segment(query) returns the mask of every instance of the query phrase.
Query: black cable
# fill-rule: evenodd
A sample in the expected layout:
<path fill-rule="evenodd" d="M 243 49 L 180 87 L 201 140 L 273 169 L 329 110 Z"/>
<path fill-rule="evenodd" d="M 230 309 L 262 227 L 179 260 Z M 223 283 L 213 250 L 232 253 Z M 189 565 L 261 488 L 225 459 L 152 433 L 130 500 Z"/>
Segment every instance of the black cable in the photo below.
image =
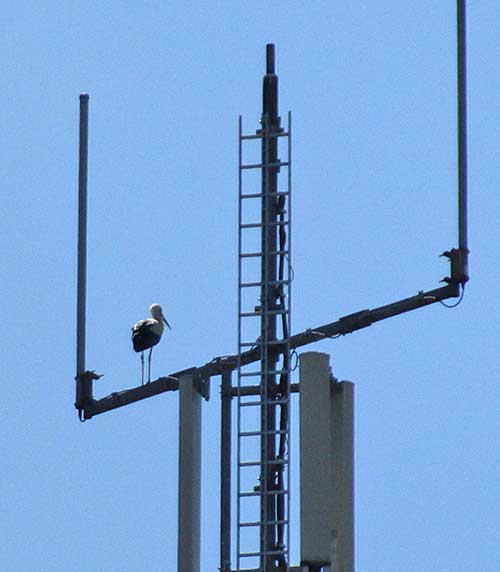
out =
<path fill-rule="evenodd" d="M 456 303 L 452 304 L 446 304 L 444 301 L 440 300 L 439 301 L 440 304 L 449 309 L 451 309 L 457 307 L 463 300 L 465 292 L 465 285 L 462 285 L 462 291 L 459 299 Z"/>
<path fill-rule="evenodd" d="M 282 282 L 284 278 L 284 266 L 286 255 L 284 254 L 286 243 L 286 232 L 283 224 L 279 224 L 279 255 L 278 278 L 279 282 L 278 287 L 278 296 L 281 308 L 285 311 L 286 301 Z M 277 523 L 276 527 L 277 549 L 284 546 L 285 497 L 284 493 L 276 494 L 276 511 Z M 283 403 L 280 407 L 280 434 L 277 460 L 284 460 L 286 449 L 286 431 L 288 420 L 288 403 Z M 288 396 L 289 379 L 290 375 L 289 366 L 290 366 L 288 353 L 283 353 L 283 365 L 279 383 L 279 392 L 281 397 Z M 284 491 L 284 480 L 283 476 L 285 465 L 276 465 L 276 486 L 279 491 Z M 287 317 L 284 311 L 281 313 L 282 319 L 282 331 L 283 341 L 289 337 Z M 278 202 L 280 222 L 284 222 L 284 215 L 285 197 L 281 196 Z M 280 556 L 277 560 L 279 565 L 286 569 L 286 563 L 284 557 Z"/>

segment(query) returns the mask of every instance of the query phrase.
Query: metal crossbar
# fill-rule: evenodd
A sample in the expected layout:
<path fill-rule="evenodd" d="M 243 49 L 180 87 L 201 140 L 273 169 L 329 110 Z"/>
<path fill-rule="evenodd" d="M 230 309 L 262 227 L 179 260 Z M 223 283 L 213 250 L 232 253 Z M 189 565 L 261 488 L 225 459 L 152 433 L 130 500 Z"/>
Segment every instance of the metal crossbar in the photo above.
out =
<path fill-rule="evenodd" d="M 240 288 L 261 287 L 265 284 L 261 281 L 246 282 L 242 282 L 240 276 L 240 279 L 239 284 Z M 290 280 L 276 280 L 272 281 L 268 281 L 267 286 L 278 286 L 282 285 L 289 286 L 290 284 Z"/>
<path fill-rule="evenodd" d="M 265 195 L 262 193 L 250 193 L 248 194 L 242 194 L 240 195 L 240 199 L 262 198 Z M 267 194 L 272 197 L 286 196 L 290 195 L 288 191 L 277 191 L 275 192 Z"/>
<path fill-rule="evenodd" d="M 272 496 L 282 495 L 286 495 L 290 494 L 288 489 L 283 489 L 285 490 L 268 491 L 264 492 L 260 490 L 254 491 L 245 491 L 241 492 L 238 496 L 242 498 L 245 497 L 259 497 L 259 498 L 265 495 Z"/>
<path fill-rule="evenodd" d="M 264 132 L 261 131 L 254 135 L 243 135 L 241 136 L 241 140 L 261 139 L 265 136 Z M 284 131 L 282 132 L 267 134 L 267 137 L 270 138 L 289 137 L 289 133 Z"/>
<path fill-rule="evenodd" d="M 275 163 L 269 162 L 271 163 L 259 163 L 240 165 L 240 168 L 244 170 L 251 169 L 273 168 L 288 167 L 290 163 L 286 162 L 273 162 Z"/>

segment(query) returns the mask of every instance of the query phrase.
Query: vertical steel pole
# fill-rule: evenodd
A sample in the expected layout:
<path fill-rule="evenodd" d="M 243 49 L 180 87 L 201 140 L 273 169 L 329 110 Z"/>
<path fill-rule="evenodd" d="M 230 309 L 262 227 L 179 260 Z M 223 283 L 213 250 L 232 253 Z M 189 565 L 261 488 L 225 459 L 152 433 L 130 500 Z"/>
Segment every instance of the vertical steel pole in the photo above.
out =
<path fill-rule="evenodd" d="M 262 144 L 262 254 L 262 284 L 261 301 L 262 309 L 261 338 L 264 344 L 261 359 L 261 393 L 268 403 L 261 408 L 261 466 L 266 471 L 261 476 L 261 532 L 260 545 L 262 554 L 273 553 L 276 548 L 276 496 L 271 492 L 275 489 L 276 467 L 274 463 L 276 456 L 276 406 L 273 402 L 276 391 L 276 379 L 275 370 L 279 355 L 274 346 L 265 344 L 276 340 L 276 322 L 277 316 L 275 310 L 277 304 L 278 290 L 276 285 L 277 275 L 277 220 L 276 197 L 278 170 L 275 165 L 277 161 L 277 138 L 272 136 L 279 130 L 278 103 L 278 78 L 275 72 L 275 53 L 273 44 L 267 44 L 266 49 L 266 74 L 263 81 Z M 261 557 L 261 567 L 265 572 L 273 569 L 275 559 L 273 555 Z"/>
<path fill-rule="evenodd" d="M 78 220 L 78 263 L 77 286 L 77 339 L 76 362 L 76 371 L 77 377 L 84 373 L 86 368 L 85 363 L 86 349 L 85 345 L 86 339 L 86 283 L 87 251 L 87 183 L 88 161 L 88 117 L 89 95 L 84 93 L 80 95 L 79 153 L 79 197 Z"/>
<path fill-rule="evenodd" d="M 231 393 L 231 370 L 226 370 L 222 372 L 221 395 L 221 456 L 220 460 L 221 470 L 220 499 L 220 572 L 231 572 L 231 463 L 231 402 L 232 398 Z"/>
<path fill-rule="evenodd" d="M 465 0 L 457 0 L 457 81 L 458 103 L 458 211 L 459 224 L 458 229 L 459 248 L 463 257 L 465 274 L 467 274 L 467 258 L 468 248 L 467 225 L 467 109 L 466 86 L 467 73 L 466 72 L 466 5 Z"/>

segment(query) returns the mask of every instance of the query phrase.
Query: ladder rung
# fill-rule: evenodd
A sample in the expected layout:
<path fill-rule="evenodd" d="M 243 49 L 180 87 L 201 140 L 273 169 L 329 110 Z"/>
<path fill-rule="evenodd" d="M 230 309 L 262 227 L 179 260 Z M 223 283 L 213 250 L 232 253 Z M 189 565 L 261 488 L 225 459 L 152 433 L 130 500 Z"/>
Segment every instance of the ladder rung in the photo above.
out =
<path fill-rule="evenodd" d="M 240 258 L 252 258 L 261 257 L 265 255 L 265 253 L 261 252 L 251 252 L 249 253 L 242 253 L 240 254 Z M 267 254 L 269 255 L 286 255 L 290 254 L 288 250 L 278 250 L 276 251 L 272 251 Z"/>
<path fill-rule="evenodd" d="M 262 403 L 259 399 L 258 401 L 254 401 L 242 402 L 239 403 L 239 406 L 244 407 L 257 406 L 261 406 L 262 404 Z"/>
<path fill-rule="evenodd" d="M 276 221 L 265 223 L 245 223 L 240 225 L 240 229 L 253 228 L 259 228 L 273 226 L 285 226 L 289 225 L 289 220 L 284 220 L 286 221 Z"/>
<path fill-rule="evenodd" d="M 259 287 L 263 286 L 264 282 L 258 281 L 260 282 L 242 282 L 238 285 L 243 288 L 248 287 L 254 287 L 259 286 Z M 281 284 L 288 285 L 290 282 L 290 280 L 276 280 L 274 281 L 270 281 L 266 283 L 268 286 L 281 285 Z"/>
<path fill-rule="evenodd" d="M 240 553 L 239 556 L 240 558 L 253 557 L 260 557 L 262 553 L 258 552 L 248 552 L 246 553 Z"/>
<path fill-rule="evenodd" d="M 288 430 L 275 430 L 273 431 L 248 431 L 240 432 L 238 433 L 239 437 L 250 437 L 254 436 L 273 435 L 277 435 L 286 434 Z"/>
<path fill-rule="evenodd" d="M 266 133 L 261 131 L 260 133 L 249 135 L 241 135 L 240 139 L 243 140 L 261 139 L 267 136 L 267 138 L 274 138 L 285 137 L 289 136 L 289 132 L 284 132 L 286 131 L 280 132 Z"/>
<path fill-rule="evenodd" d="M 253 557 L 271 555 L 284 555 L 288 553 L 289 552 L 285 549 L 281 550 L 274 550 L 263 552 L 256 552 L 240 553 L 239 556 L 240 558 L 249 557 Z"/>
<path fill-rule="evenodd" d="M 243 312 L 238 315 L 241 317 L 253 317 L 265 315 L 284 315 L 289 313 L 289 309 L 283 309 L 279 310 L 272 310 L 264 311 L 247 312 Z"/>
<path fill-rule="evenodd" d="M 274 491 L 268 491 L 264 492 L 258 491 L 244 492 L 238 493 L 238 496 L 243 497 L 252 497 L 268 495 L 283 495 L 288 494 L 288 490 L 276 490 Z"/>
<path fill-rule="evenodd" d="M 233 572 L 262 572 L 262 568 L 239 568 L 238 571 L 234 570 L 230 571 Z M 304 572 L 304 567 L 302 566 L 292 566 L 288 568 L 288 572 Z"/>
<path fill-rule="evenodd" d="M 240 165 L 240 169 L 242 170 L 246 170 L 262 168 L 277 168 L 290 166 L 288 161 L 281 162 L 283 161 L 276 161 L 278 162 L 260 163 L 248 164 L 244 164 Z"/>
<path fill-rule="evenodd" d="M 248 527 L 261 526 L 261 523 L 258 521 L 254 521 L 256 522 L 243 522 L 238 524 L 239 527 Z"/>
<path fill-rule="evenodd" d="M 279 525 L 286 525 L 288 524 L 288 520 L 273 520 L 275 521 L 270 521 L 262 522 L 258 521 L 248 522 L 242 522 L 237 525 L 240 527 L 266 526 Z"/>
<path fill-rule="evenodd" d="M 276 459 L 274 460 L 270 460 L 266 461 L 267 466 L 268 465 L 275 465 L 273 466 L 280 465 L 284 465 L 288 464 L 288 459 Z M 244 461 L 237 464 L 241 467 L 259 466 L 262 464 L 261 461 Z"/>
<path fill-rule="evenodd" d="M 240 377 L 246 377 L 261 376 L 261 371 L 253 371 L 251 372 L 242 372 L 240 373 Z"/>
<path fill-rule="evenodd" d="M 264 371 L 258 370 L 260 371 L 244 372 L 240 372 L 240 377 L 254 377 L 259 376 L 259 377 L 265 374 L 266 373 L 269 375 L 280 375 L 286 373 L 288 373 L 292 370 L 289 368 L 282 368 L 284 369 L 276 370 L 272 370 Z"/>
<path fill-rule="evenodd" d="M 291 193 L 288 191 L 276 191 L 278 192 L 260 193 L 252 193 L 240 194 L 240 199 L 261 198 L 265 196 L 273 197 L 276 196 L 287 196 Z"/>
<path fill-rule="evenodd" d="M 256 401 L 240 402 L 239 406 L 243 407 L 256 406 L 266 406 L 283 405 L 289 403 L 289 399 L 279 399 L 275 400 L 264 401 L 260 400 Z M 241 397 L 246 397 L 249 395 L 244 395 Z M 238 394 L 235 395 L 238 396 Z"/>

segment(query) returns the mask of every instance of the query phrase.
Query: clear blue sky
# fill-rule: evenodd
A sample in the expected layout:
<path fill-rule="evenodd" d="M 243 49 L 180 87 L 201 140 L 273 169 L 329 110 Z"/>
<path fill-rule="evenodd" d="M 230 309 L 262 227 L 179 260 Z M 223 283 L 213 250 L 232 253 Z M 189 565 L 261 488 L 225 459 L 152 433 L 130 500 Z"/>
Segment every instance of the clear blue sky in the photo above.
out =
<path fill-rule="evenodd" d="M 449 266 L 437 255 L 456 244 L 455 4 L 452 0 L 264 2 L 19 2 L 4 5 L 1 18 L 2 100 L 0 111 L 0 168 L 2 184 L 1 262 L 2 363 L 0 509 L 0 570 L 22 572 L 159 572 L 176 570 L 177 394 L 163 395 L 79 424 L 74 407 L 76 262 L 78 94 L 90 92 L 88 367 L 105 375 L 95 386 L 98 397 L 140 383 L 140 363 L 129 342 L 130 325 L 146 315 L 151 302 L 160 302 L 173 328 L 154 353 L 153 376 L 159 376 L 236 351 L 237 117 L 243 114 L 246 132 L 258 128 L 266 42 L 276 43 L 282 116 L 291 108 L 294 120 L 293 332 L 437 287 Z M 462 304 L 452 311 L 437 305 L 387 321 L 349 336 L 308 348 L 331 353 L 334 374 L 356 383 L 356 551 L 358 572 L 497 572 L 500 559 L 499 446 L 500 375 L 498 277 L 500 149 L 499 58 L 500 13 L 497 0 L 469 2 L 470 281 Z M 218 380 L 213 380 L 211 401 L 204 405 L 203 504 L 203 572 L 218 570 Z M 297 543 L 291 549 L 298 563 Z"/>

